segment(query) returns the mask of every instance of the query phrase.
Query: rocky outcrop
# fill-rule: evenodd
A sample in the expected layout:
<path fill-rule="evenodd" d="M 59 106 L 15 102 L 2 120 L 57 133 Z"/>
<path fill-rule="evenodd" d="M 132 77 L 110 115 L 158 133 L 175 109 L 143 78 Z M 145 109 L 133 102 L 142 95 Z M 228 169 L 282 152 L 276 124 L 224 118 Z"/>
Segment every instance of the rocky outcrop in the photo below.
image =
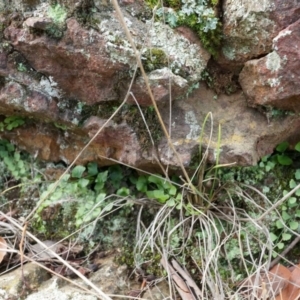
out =
<path fill-rule="evenodd" d="M 300 88 L 299 83 L 300 77 L 299 73 L 300 63 L 300 55 L 299 51 L 300 39 L 300 21 L 297 21 L 280 32 L 273 40 L 272 50 L 269 54 L 262 58 L 248 61 L 240 74 L 240 83 L 247 97 L 249 106 L 262 106 L 300 113 Z"/>
<path fill-rule="evenodd" d="M 223 23 L 224 43 L 218 60 L 223 65 L 229 67 L 242 67 L 246 61 L 268 54 L 272 49 L 272 41 L 278 34 L 282 30 L 299 19 L 300 15 L 300 5 L 297 1 L 291 0 L 282 1 L 278 0 L 259 0 L 247 1 L 227 0 L 223 2 Z"/>
<path fill-rule="evenodd" d="M 94 137 L 93 141 L 78 159 L 78 165 L 96 160 L 101 166 L 119 162 L 145 169 L 160 171 L 159 165 L 167 165 L 172 169 L 178 169 L 180 163 L 164 135 L 147 91 L 147 84 L 137 67 L 135 54 L 111 5 L 103 1 L 65 1 L 53 8 L 46 2 L 14 0 L 17 12 L 8 12 L 0 14 L 0 119 L 3 131 L 0 137 L 7 138 L 43 160 L 72 162 L 83 147 Z M 197 36 L 187 27 L 172 28 L 160 22 L 154 22 L 151 13 L 143 11 L 144 4 L 139 1 L 123 1 L 121 5 L 126 23 L 138 50 L 148 77 L 148 83 L 158 106 L 162 120 L 171 134 L 171 140 L 184 166 L 189 166 L 197 157 L 200 146 L 209 149 L 209 161 L 214 162 L 219 152 L 221 163 L 235 163 L 241 165 L 255 164 L 263 155 L 271 153 L 276 145 L 284 140 L 296 140 L 299 124 L 297 115 L 288 115 L 280 119 L 272 118 L 272 107 L 298 112 L 298 85 L 297 58 L 299 4 L 293 1 L 239 1 L 229 0 L 223 2 L 223 21 L 224 43 L 221 53 L 214 64 L 207 64 L 211 56 L 202 46 Z M 16 116 L 23 119 L 22 126 L 8 130 L 5 121 L 6 116 Z M 212 114 L 212 123 L 203 124 L 207 114 Z M 209 77 L 209 65 L 214 65 L 214 77 Z M 244 65 L 239 78 L 242 90 L 235 79 Z M 248 107 L 270 107 L 259 111 Z M 219 123 L 222 130 L 219 142 Z M 126 97 L 126 104 L 118 108 Z M 203 78 L 212 89 L 207 88 Z"/>

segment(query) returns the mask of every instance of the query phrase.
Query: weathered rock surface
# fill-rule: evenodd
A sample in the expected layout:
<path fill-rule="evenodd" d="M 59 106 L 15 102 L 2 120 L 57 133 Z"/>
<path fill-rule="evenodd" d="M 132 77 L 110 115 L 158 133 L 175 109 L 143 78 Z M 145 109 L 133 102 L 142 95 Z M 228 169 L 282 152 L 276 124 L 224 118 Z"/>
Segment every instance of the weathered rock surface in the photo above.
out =
<path fill-rule="evenodd" d="M 239 78 L 240 83 L 247 97 L 248 102 L 250 106 L 263 106 L 296 112 L 300 112 L 300 88 L 299 84 L 300 78 L 300 54 L 299 50 L 300 40 L 300 21 L 297 21 L 280 32 L 273 40 L 273 51 L 264 57 L 259 59 L 248 61 L 242 71 Z"/>
<path fill-rule="evenodd" d="M 72 280 L 77 286 L 66 281 L 56 276 L 50 278 L 50 274 L 42 268 L 32 263 L 24 264 L 24 271 L 27 287 L 32 289 L 23 290 L 23 282 L 21 274 L 21 267 L 9 273 L 0 276 L 0 299 L 6 300 L 12 297 L 20 297 L 22 293 L 25 300 L 39 300 L 43 299 L 48 300 L 93 300 L 100 299 L 96 296 L 97 292 L 93 291 L 89 286 L 80 279 L 76 278 Z M 128 295 L 131 290 L 136 290 L 140 289 L 140 282 L 128 279 L 128 270 L 126 266 L 118 266 L 113 261 L 115 256 L 109 256 L 101 260 L 101 266 L 99 270 L 89 276 L 89 280 L 99 288 L 103 293 L 111 295 Z M 154 299 L 161 300 L 169 297 L 169 288 L 166 281 L 162 281 L 152 288 L 148 288 L 144 295 L 144 299 Z M 91 291 L 91 293 L 82 290 L 80 287 Z"/>
<path fill-rule="evenodd" d="M 69 11 L 61 13 L 64 17 L 59 22 L 49 14 L 49 4 L 34 2 L 30 11 L 22 1 L 15 0 L 16 8 L 21 7 L 18 13 L 0 15 L 0 35 L 3 39 L 0 48 L 0 107 L 1 121 L 7 116 L 18 116 L 24 118 L 25 124 L 13 130 L 1 132 L 1 137 L 7 138 L 41 159 L 71 163 L 80 151 L 97 132 L 95 139 L 79 158 L 78 165 L 96 160 L 101 166 L 119 162 L 150 170 L 158 169 L 158 159 L 162 165 L 169 165 L 171 169 L 178 169 L 180 164 L 159 127 L 159 123 L 152 108 L 145 81 L 139 71 L 132 80 L 136 65 L 135 55 L 111 6 L 104 1 L 96 1 L 92 16 L 93 24 L 85 25 L 75 12 L 84 2 L 65 1 Z M 175 30 L 163 24 L 146 20 L 142 22 L 135 17 L 142 6 L 141 1 L 122 3 L 125 20 L 139 51 L 147 73 L 149 85 L 159 106 L 163 122 L 171 132 L 171 139 L 184 166 L 189 166 L 198 152 L 200 143 L 210 150 L 209 161 L 214 162 L 216 158 L 219 122 L 222 126 L 220 157 L 220 162 L 247 165 L 255 164 L 263 155 L 271 153 L 276 145 L 284 140 L 296 140 L 299 126 L 297 115 L 270 119 L 249 106 L 271 106 L 297 111 L 298 88 L 297 57 L 299 4 L 291 0 L 283 2 L 274 0 L 240 2 L 229 0 L 223 3 L 225 38 L 223 52 L 219 59 L 221 65 L 233 68 L 232 74 L 236 71 L 235 67 L 247 63 L 239 78 L 244 94 L 239 91 L 230 95 L 218 95 L 206 88 L 204 83 L 200 81 L 200 89 L 196 89 L 210 56 L 202 47 L 198 39 L 189 29 L 182 27 Z M 127 103 L 112 120 L 107 122 L 127 94 L 132 83 Z M 213 117 L 212 137 L 208 123 L 203 129 L 203 120 L 210 111 Z M 153 133 L 155 146 L 153 147 L 149 132 Z M 247 62 L 251 58 L 265 55 L 265 57 Z M 143 118 L 137 106 L 138 102 L 142 107 Z M 200 141 L 201 132 L 205 133 Z M 149 124 L 149 131 L 144 123 Z"/>
<path fill-rule="evenodd" d="M 2 293 L 10 296 L 20 296 L 23 292 L 25 293 L 23 280 L 22 277 L 22 272 L 21 267 L 15 270 L 0 277 L 0 290 L 6 291 Z M 28 287 L 33 290 L 39 288 L 41 284 L 49 279 L 51 275 L 47 271 L 33 263 L 29 263 L 24 265 L 23 270 L 24 278 Z M 4 297 L 3 299 L 8 299 Z"/>
<path fill-rule="evenodd" d="M 257 112 L 257 110 L 249 108 L 242 92 L 237 93 L 233 96 L 219 95 L 216 100 L 214 93 L 208 89 L 203 87 L 196 91 L 187 99 L 181 102 L 177 102 L 173 112 L 173 140 L 179 153 L 190 153 L 189 149 L 194 149 L 196 154 L 198 150 L 199 135 L 204 129 L 203 142 L 204 145 L 209 145 L 210 151 L 209 161 L 214 161 L 217 154 L 217 148 L 219 125 L 221 130 L 220 153 L 220 163 L 234 163 L 238 165 L 251 165 L 256 164 L 261 157 L 267 154 L 271 154 L 276 145 L 285 140 L 291 141 L 297 134 L 299 142 L 300 138 L 298 133 L 300 124 L 300 120 L 298 116 L 290 116 L 268 119 L 266 115 Z M 212 126 L 209 121 L 203 128 L 203 121 L 208 113 L 212 112 Z M 191 158 L 186 155 L 185 157 L 188 161 Z"/>
<path fill-rule="evenodd" d="M 75 18 L 71 18 L 66 21 L 66 30 L 59 41 L 55 40 L 45 34 L 39 35 L 32 33 L 31 27 L 38 29 L 49 26 L 49 19 L 44 17 L 38 18 L 34 17 L 26 20 L 22 29 L 14 24 L 5 29 L 4 34 L 6 39 L 12 43 L 13 47 L 21 53 L 26 59 L 31 68 L 43 75 L 50 80 L 55 84 L 58 98 L 66 97 L 79 100 L 87 104 L 93 104 L 103 101 L 119 100 L 126 95 L 120 86 L 129 86 L 131 79 L 130 73 L 132 73 L 136 65 L 136 58 L 133 50 L 125 38 L 123 31 L 119 23 L 112 14 L 110 20 L 104 19 L 97 24 L 99 30 L 89 29 L 84 29 Z M 184 94 L 188 87 L 192 83 L 200 79 L 200 73 L 205 67 L 210 56 L 196 44 L 191 45 L 188 40 L 173 32 L 170 28 L 154 25 L 148 36 L 143 33 L 148 29 L 146 25 L 125 13 L 126 19 L 136 38 L 138 48 L 145 44 L 150 45 L 145 50 L 149 50 L 151 56 L 151 49 L 160 49 L 163 54 L 170 59 L 170 67 L 175 73 L 184 67 L 186 78 L 176 79 L 175 83 L 176 87 L 173 91 L 174 99 Z M 152 76 L 157 80 L 165 92 L 161 94 L 160 92 L 155 93 L 158 102 L 168 99 L 165 94 L 169 94 L 168 84 L 176 74 L 156 71 Z M 151 101 L 144 101 L 148 98 L 147 91 L 143 85 L 135 96 L 138 102 L 143 105 L 151 105 Z M 190 52 L 183 52 L 180 48 L 190 46 Z M 8 76 L 4 68 L 0 75 Z M 143 57 L 144 52 L 142 51 L 142 59 L 148 59 Z M 168 36 L 169 43 L 165 43 Z M 58 26 L 52 23 L 51 26 Z"/>
<path fill-rule="evenodd" d="M 247 60 L 257 58 L 270 52 L 272 48 L 272 41 L 278 34 L 283 29 L 300 18 L 300 5 L 297 1 L 291 0 L 282 1 L 280 0 L 259 0 L 247 1 L 227 0 L 223 2 L 223 24 L 224 42 L 219 60 L 220 63 L 226 66 L 242 66 Z"/>

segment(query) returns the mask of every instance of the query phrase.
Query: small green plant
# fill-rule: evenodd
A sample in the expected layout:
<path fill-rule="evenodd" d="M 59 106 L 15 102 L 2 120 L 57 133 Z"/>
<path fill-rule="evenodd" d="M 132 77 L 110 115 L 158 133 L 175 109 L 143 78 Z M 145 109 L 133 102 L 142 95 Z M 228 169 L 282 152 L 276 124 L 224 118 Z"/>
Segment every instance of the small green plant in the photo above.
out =
<path fill-rule="evenodd" d="M 28 177 L 29 168 L 28 164 L 25 163 L 21 156 L 20 152 L 15 149 L 14 145 L 13 145 L 6 140 L 0 140 L 0 156 L 5 165 L 13 177 L 14 179 L 18 180 L 22 178 L 25 179 Z"/>
<path fill-rule="evenodd" d="M 64 131 L 68 129 L 68 126 L 66 125 L 55 122 L 54 121 L 54 125 L 55 127 Z"/>
<path fill-rule="evenodd" d="M 59 25 L 60 24 L 64 23 L 65 20 L 67 16 L 67 12 L 65 8 L 59 4 L 54 5 L 56 6 L 50 6 L 48 10 L 48 15 L 55 23 Z"/>
<path fill-rule="evenodd" d="M 142 55 L 142 60 L 145 71 L 153 71 L 153 70 L 162 68 L 168 66 L 168 60 L 166 55 L 164 51 L 158 48 L 150 48 L 143 52 Z"/>
<path fill-rule="evenodd" d="M 0 130 L 2 131 L 6 130 L 10 131 L 21 126 L 25 123 L 25 119 L 23 117 L 17 116 L 8 116 L 10 117 L 6 117 L 3 122 L 0 122 Z"/>
<path fill-rule="evenodd" d="M 163 18 L 171 27 L 176 27 L 182 25 L 187 26 L 197 33 L 204 47 L 213 55 L 217 55 L 219 46 L 220 46 L 222 37 L 221 24 L 218 18 L 215 14 L 214 7 L 216 6 L 215 1 L 197 0 L 181 0 L 179 5 L 178 1 L 169 1 L 164 3 L 165 5 L 169 5 L 170 8 L 166 10 L 164 7 L 157 9 L 156 13 L 159 18 Z"/>
<path fill-rule="evenodd" d="M 263 157 L 257 166 L 233 168 L 225 170 L 219 170 L 223 182 L 224 181 L 239 182 L 257 189 L 276 203 L 276 199 L 284 197 L 290 190 L 295 188 L 300 182 L 300 169 L 287 167 L 294 163 L 300 152 L 300 142 L 296 144 L 293 151 L 290 150 L 290 144 L 285 141 L 276 146 L 273 154 Z M 300 207 L 299 203 L 300 197 L 300 188 L 281 205 L 264 219 L 264 223 L 270 234 L 271 240 L 274 243 L 272 256 L 275 257 L 289 245 L 294 237 L 294 232 L 300 233 Z M 247 210 L 253 209 L 259 213 L 249 202 L 245 202 L 244 199 L 235 196 L 234 201 L 238 207 L 247 208 Z M 256 203 L 260 203 L 262 201 L 259 195 L 248 189 L 248 194 L 255 199 Z M 272 204 L 272 202 L 268 204 L 264 203 L 263 206 Z"/>
<path fill-rule="evenodd" d="M 64 32 L 64 24 L 67 17 L 67 12 L 65 8 L 59 4 L 54 5 L 56 6 L 50 6 L 48 10 L 48 15 L 53 21 L 53 23 L 48 25 L 45 30 L 46 34 L 51 37 L 56 39 L 60 39 L 63 36 Z"/>
<path fill-rule="evenodd" d="M 26 72 L 27 70 L 26 66 L 22 63 L 19 63 L 17 66 L 17 70 L 21 72 Z"/>
<path fill-rule="evenodd" d="M 182 201 L 182 196 L 177 186 L 168 181 L 164 178 L 158 175 L 154 175 L 146 176 L 142 175 L 137 178 L 136 182 L 136 186 L 137 190 L 147 195 L 148 198 L 156 200 L 160 203 L 163 204 L 180 209 L 182 204 L 181 199 Z"/>

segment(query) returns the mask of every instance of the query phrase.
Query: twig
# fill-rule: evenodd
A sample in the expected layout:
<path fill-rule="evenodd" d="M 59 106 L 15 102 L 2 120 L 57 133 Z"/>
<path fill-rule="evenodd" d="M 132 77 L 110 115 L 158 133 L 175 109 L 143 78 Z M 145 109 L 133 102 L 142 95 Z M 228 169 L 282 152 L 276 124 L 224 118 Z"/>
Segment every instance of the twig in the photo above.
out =
<path fill-rule="evenodd" d="M 281 259 L 286 256 L 288 252 L 294 248 L 296 244 L 300 241 L 300 236 L 296 236 L 296 237 L 285 249 L 282 253 L 278 255 L 275 259 L 270 262 L 269 270 L 270 269 L 272 269 L 280 260 Z"/>
<path fill-rule="evenodd" d="M 20 257 L 21 273 L 21 274 L 23 285 L 22 291 L 20 296 L 21 298 L 24 294 L 26 290 L 26 289 L 30 291 L 32 289 L 26 281 L 26 279 L 24 273 L 24 244 L 26 233 L 26 231 L 28 223 L 26 221 L 22 229 L 22 233 L 21 240 L 19 244 Z"/>
<path fill-rule="evenodd" d="M 112 300 L 112 299 L 93 283 L 89 280 L 77 270 L 73 267 L 50 248 L 29 232 L 27 231 L 23 231 L 25 237 L 25 233 L 28 236 L 45 249 L 46 249 L 51 252 L 51 255 L 61 262 L 64 265 L 68 268 L 80 278 L 97 293 L 97 295 L 100 299 L 107 300 Z M 7 218 L 15 227 L 20 229 L 21 231 L 24 228 L 13 219 L 8 217 Z M 0 215 L 5 216 L 5 214 L 0 211 Z"/>

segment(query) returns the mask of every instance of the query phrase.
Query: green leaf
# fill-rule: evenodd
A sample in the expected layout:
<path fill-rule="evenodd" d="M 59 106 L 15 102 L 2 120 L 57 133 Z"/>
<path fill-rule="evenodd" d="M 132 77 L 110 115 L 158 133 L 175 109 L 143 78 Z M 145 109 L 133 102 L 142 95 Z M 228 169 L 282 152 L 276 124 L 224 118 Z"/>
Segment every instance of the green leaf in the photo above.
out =
<path fill-rule="evenodd" d="M 97 207 L 99 208 L 97 208 L 93 211 L 91 215 L 91 219 L 95 219 L 99 216 L 101 212 L 101 208 Z"/>
<path fill-rule="evenodd" d="M 107 180 L 108 172 L 109 171 L 103 171 L 105 172 L 98 173 L 97 177 L 95 181 L 96 182 L 95 189 L 98 192 L 105 190 L 104 189 L 105 184 Z"/>
<path fill-rule="evenodd" d="M 84 172 L 86 168 L 84 166 L 78 165 L 79 166 L 75 166 L 72 171 L 71 174 L 73 178 L 81 178 L 83 173 Z"/>
<path fill-rule="evenodd" d="M 6 147 L 9 152 L 11 152 L 15 151 L 15 149 L 14 145 L 10 144 L 11 143 L 6 143 Z"/>
<path fill-rule="evenodd" d="M 80 178 L 78 182 L 78 184 L 81 188 L 85 188 L 89 183 L 89 180 L 84 178 Z"/>
<path fill-rule="evenodd" d="M 299 197 L 300 195 L 300 189 L 297 189 L 296 193 L 295 191 L 295 195 Z"/>
<path fill-rule="evenodd" d="M 114 202 L 111 202 L 109 203 L 105 206 L 103 210 L 106 211 L 111 211 L 114 206 Z"/>
<path fill-rule="evenodd" d="M 282 165 L 291 165 L 293 163 L 292 159 L 287 156 L 283 154 L 281 155 L 277 155 L 278 162 Z"/>
<path fill-rule="evenodd" d="M 2 157 L 3 158 L 8 156 L 8 152 L 4 150 L 0 150 L 0 157 Z"/>
<path fill-rule="evenodd" d="M 289 183 L 289 186 L 292 190 L 295 186 L 296 187 L 297 184 L 296 183 L 294 179 L 291 179 Z"/>
<path fill-rule="evenodd" d="M 69 180 L 70 176 L 70 174 L 66 174 L 64 175 L 63 176 L 61 180 L 64 182 L 67 182 Z"/>
<path fill-rule="evenodd" d="M 148 178 L 148 182 L 150 182 L 156 184 L 158 188 L 159 187 L 164 188 L 164 183 L 165 179 L 159 176 L 150 175 Z"/>
<path fill-rule="evenodd" d="M 167 191 L 169 195 L 175 196 L 177 192 L 177 188 L 173 185 L 171 185 Z"/>
<path fill-rule="evenodd" d="M 96 202 L 99 203 L 103 201 L 105 199 L 106 195 L 105 193 L 102 193 L 98 194 L 98 195 L 96 199 Z"/>
<path fill-rule="evenodd" d="M 166 201 L 166 205 L 170 207 L 176 206 L 175 205 L 176 203 L 174 198 L 170 198 L 170 199 Z"/>
<path fill-rule="evenodd" d="M 266 194 L 270 192 L 270 188 L 268 186 L 264 186 L 263 189 L 263 193 Z"/>
<path fill-rule="evenodd" d="M 278 238 L 278 236 L 271 232 L 270 233 L 270 237 L 272 242 L 276 241 Z"/>
<path fill-rule="evenodd" d="M 281 242 L 276 245 L 278 249 L 282 250 L 285 246 L 285 244 Z"/>
<path fill-rule="evenodd" d="M 297 198 L 295 197 L 290 197 L 288 200 L 289 207 L 291 205 L 292 205 L 296 204 L 297 200 Z"/>
<path fill-rule="evenodd" d="M 83 219 L 76 218 L 75 224 L 77 228 L 78 227 L 81 226 L 83 222 Z"/>
<path fill-rule="evenodd" d="M 289 224 L 289 228 L 292 230 L 297 230 L 299 226 L 299 223 L 295 221 L 291 221 Z"/>
<path fill-rule="evenodd" d="M 295 216 L 300 218 L 300 210 L 296 210 Z"/>
<path fill-rule="evenodd" d="M 137 181 L 136 183 L 136 187 L 138 191 L 143 192 L 145 193 L 147 190 L 147 178 L 144 176 L 140 176 Z"/>
<path fill-rule="evenodd" d="M 300 169 L 297 169 L 295 173 L 295 177 L 298 181 L 300 178 Z"/>
<path fill-rule="evenodd" d="M 14 159 L 18 161 L 20 160 L 20 153 L 19 152 L 15 152 L 14 155 Z"/>
<path fill-rule="evenodd" d="M 295 150 L 299 152 L 300 152 L 300 142 L 298 142 L 295 146 Z"/>
<path fill-rule="evenodd" d="M 266 166 L 265 168 L 267 172 L 268 172 L 274 168 L 276 164 L 273 162 L 269 161 Z"/>
<path fill-rule="evenodd" d="M 118 165 L 114 165 L 116 166 L 111 166 L 109 169 L 109 180 L 116 189 L 120 187 L 121 186 L 121 182 L 124 177 L 123 175 L 122 168 Z"/>
<path fill-rule="evenodd" d="M 284 227 L 282 221 L 281 220 L 277 220 L 276 222 L 276 226 L 278 229 L 282 229 Z"/>
<path fill-rule="evenodd" d="M 282 235 L 282 239 L 283 241 L 287 241 L 291 239 L 292 235 L 289 233 L 283 233 Z"/>
<path fill-rule="evenodd" d="M 98 174 L 98 167 L 97 163 L 93 162 L 89 162 L 91 163 L 88 163 L 87 167 L 88 169 L 87 171 L 89 176 L 94 176 Z"/>
<path fill-rule="evenodd" d="M 289 144 L 289 143 L 285 141 L 281 143 L 276 147 L 276 151 L 277 151 L 282 153 L 283 152 L 288 148 Z"/>
<path fill-rule="evenodd" d="M 151 199 L 155 199 L 162 203 L 165 203 L 167 199 L 168 200 L 170 196 L 164 193 L 164 191 L 160 190 L 155 190 L 151 191 L 147 191 L 146 193 L 147 197 L 149 197 Z"/>
<path fill-rule="evenodd" d="M 19 160 L 17 164 L 20 169 L 23 169 L 25 166 L 23 161 L 21 160 Z"/>
<path fill-rule="evenodd" d="M 22 120 L 16 120 L 12 122 L 7 125 L 6 128 L 7 130 L 11 130 L 20 126 L 24 124 L 25 122 Z"/>
<path fill-rule="evenodd" d="M 261 161 L 266 162 L 267 162 L 270 156 L 271 155 L 266 155 L 265 157 L 264 155 L 261 159 Z"/>
<path fill-rule="evenodd" d="M 130 190 L 128 188 L 122 187 L 123 188 L 118 189 L 116 193 L 118 195 L 124 197 L 128 196 L 130 194 Z"/>
<path fill-rule="evenodd" d="M 291 217 L 286 211 L 283 211 L 282 213 L 282 217 L 284 221 L 286 221 L 292 218 Z"/>

